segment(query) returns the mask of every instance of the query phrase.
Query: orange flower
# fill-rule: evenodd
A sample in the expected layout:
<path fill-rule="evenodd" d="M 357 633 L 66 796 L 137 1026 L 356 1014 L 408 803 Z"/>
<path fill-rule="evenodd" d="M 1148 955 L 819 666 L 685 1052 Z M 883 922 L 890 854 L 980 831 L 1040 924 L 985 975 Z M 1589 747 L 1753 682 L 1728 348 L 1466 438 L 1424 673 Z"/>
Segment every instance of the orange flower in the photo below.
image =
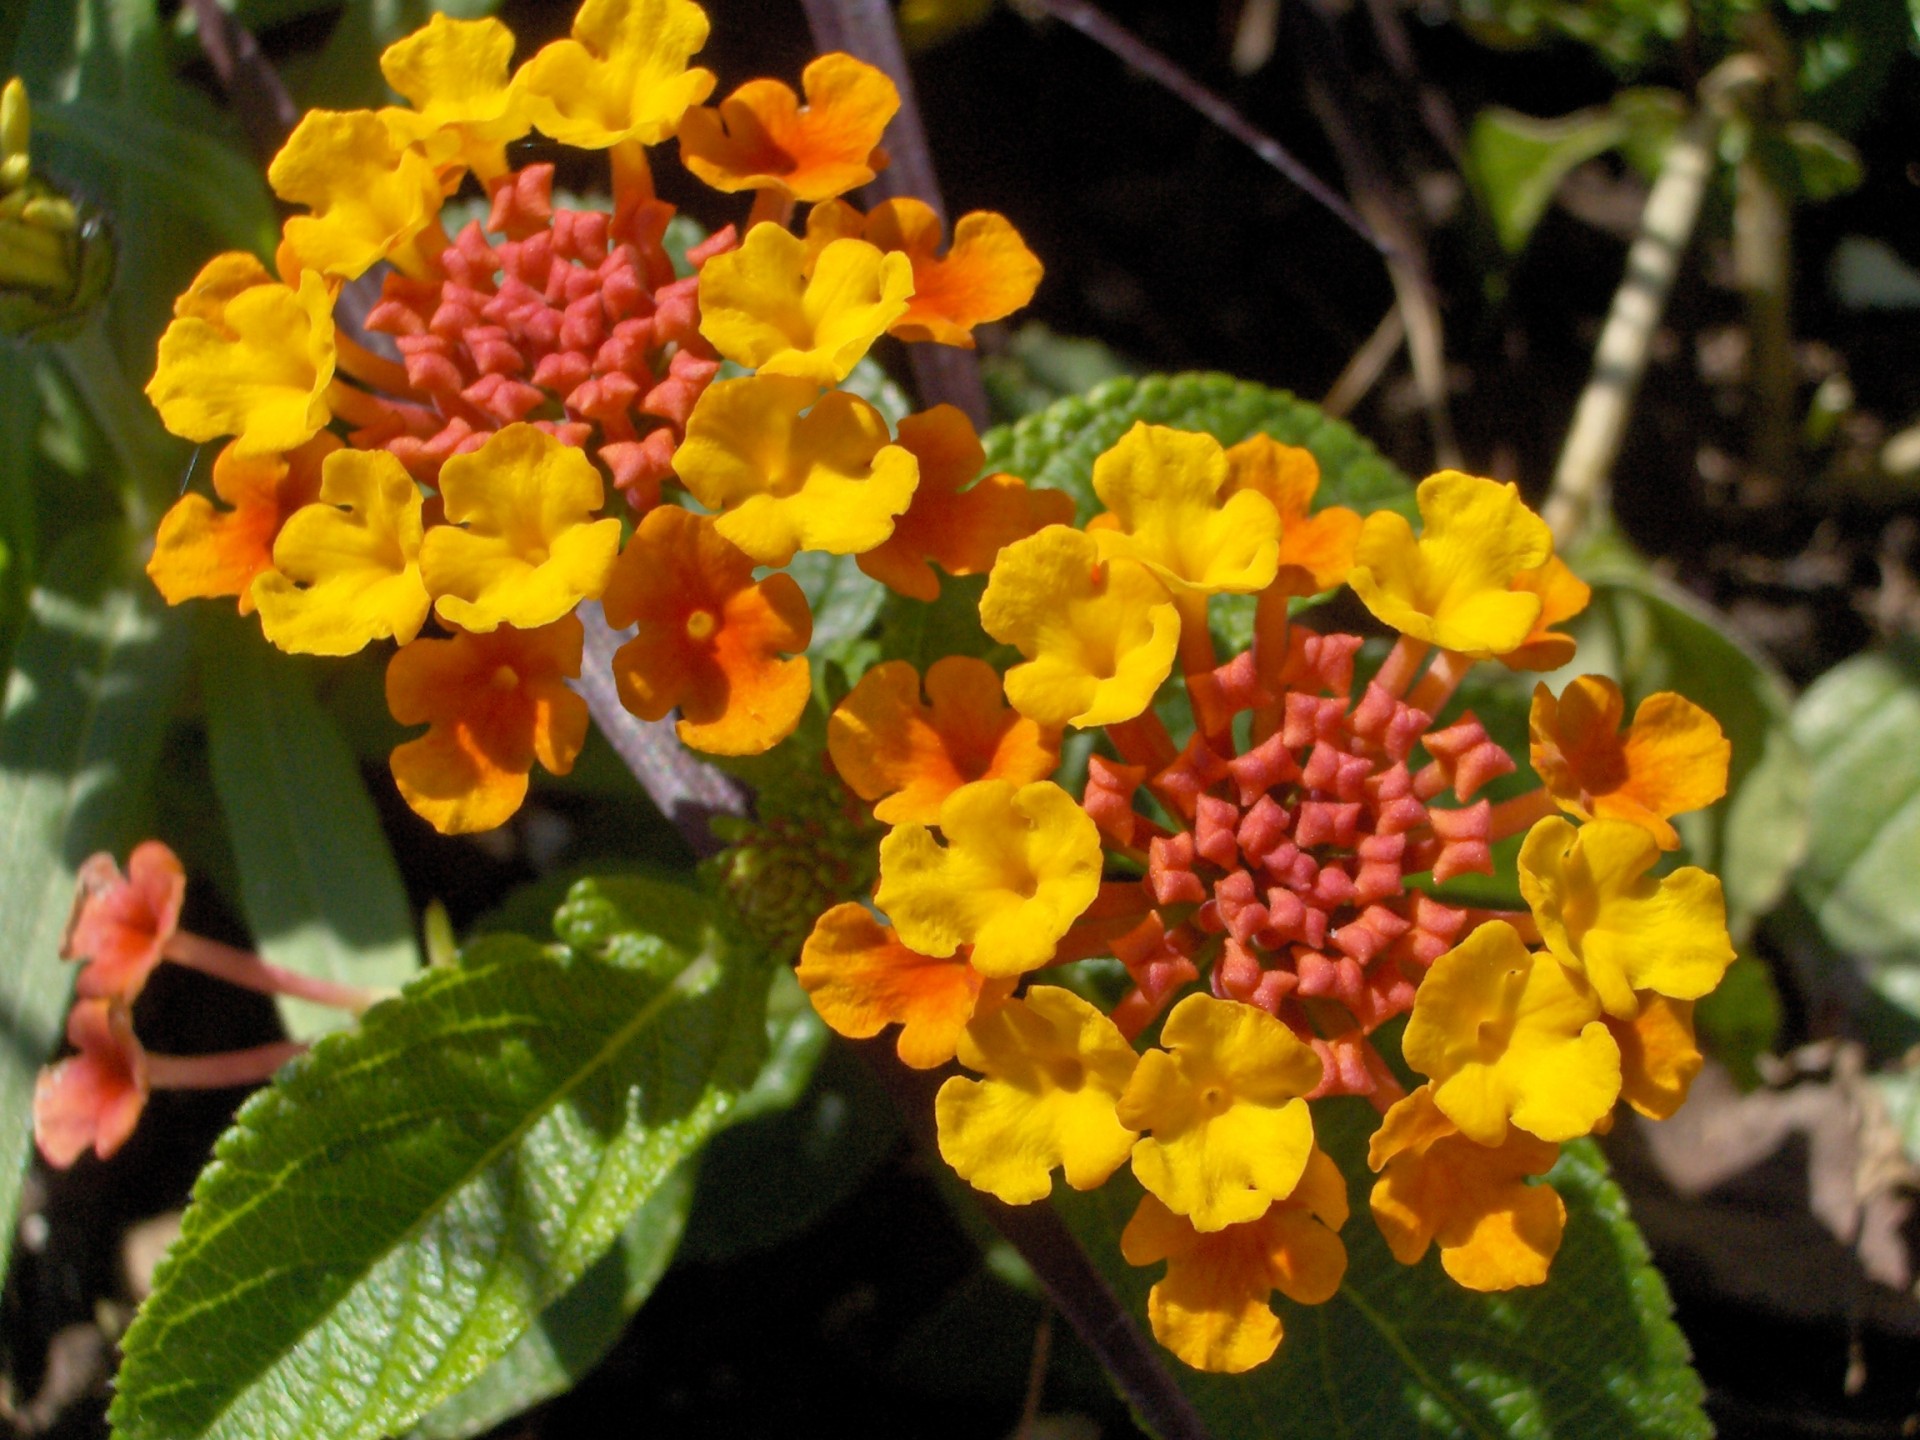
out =
<path fill-rule="evenodd" d="M 539 629 L 519 630 L 503 625 L 483 635 L 456 630 L 451 639 L 416 639 L 393 656 L 386 675 L 386 698 L 395 719 L 404 725 L 429 724 L 429 732 L 394 749 L 390 767 L 406 803 L 444 834 L 492 829 L 508 820 L 524 800 L 534 760 L 556 775 L 568 773 L 584 741 L 588 719 L 587 705 L 564 682 L 579 675 L 584 635 L 579 619 L 570 615 Z"/>
<path fill-rule="evenodd" d="M 1072 524 L 1075 505 L 1065 492 L 1030 488 L 1017 477 L 996 472 L 970 485 L 986 458 L 971 423 L 959 409 L 943 404 L 900 420 L 896 443 L 919 459 L 919 482 L 906 512 L 897 517 L 890 539 L 856 559 L 863 572 L 903 595 L 930 603 L 938 598 L 941 584 L 931 565 L 936 563 L 950 575 L 963 576 L 988 572 L 1001 548 L 1052 524 Z"/>
<path fill-rule="evenodd" d="M 931 705 L 921 703 L 921 680 L 911 663 L 896 660 L 872 667 L 835 710 L 828 725 L 829 753 L 841 777 L 865 800 L 875 801 L 874 818 L 888 824 L 937 824 L 942 801 L 961 786 L 979 779 L 1005 779 L 1021 784 L 1050 777 L 1058 763 L 1060 731 L 1022 717 L 1003 702 L 1000 676 L 986 661 L 950 655 L 932 664 L 924 682 Z"/>
<path fill-rule="evenodd" d="M 128 873 L 123 876 L 110 853 L 100 852 L 89 857 L 79 868 L 74 909 L 61 948 L 62 959 L 87 961 L 77 981 L 78 994 L 91 998 L 112 998 L 130 1005 L 163 957 L 165 947 L 177 929 L 185 888 L 185 874 L 180 862 L 167 845 L 153 839 L 139 844 L 129 856 Z"/>
<path fill-rule="evenodd" d="M 1344 1178 L 1324 1152 L 1314 1149 L 1296 1189 L 1256 1219 L 1204 1234 L 1149 1193 L 1144 1196 L 1119 1240 L 1124 1257 L 1137 1267 L 1167 1260 L 1167 1272 L 1149 1294 L 1148 1314 L 1156 1338 L 1193 1368 L 1216 1373 L 1241 1373 L 1270 1359 L 1283 1337 L 1283 1326 L 1269 1305 L 1274 1290 L 1301 1304 L 1322 1304 L 1335 1294 L 1346 1270 L 1346 1252 L 1337 1234 L 1349 1214 Z"/>
<path fill-rule="evenodd" d="M 884 73 L 844 53 L 819 56 L 803 70 L 804 108 L 790 86 L 767 78 L 744 83 L 717 107 L 690 108 L 679 122 L 682 159 L 698 178 L 721 191 L 775 190 L 802 202 L 823 202 L 869 182 L 886 161 L 877 148 L 884 129 L 900 106 L 897 89 Z"/>
<path fill-rule="evenodd" d="M 1591 587 L 1579 578 L 1558 556 L 1551 556 L 1542 567 L 1516 576 L 1510 589 L 1540 596 L 1542 609 L 1532 631 L 1518 649 L 1498 657 L 1509 670 L 1547 671 L 1560 669 L 1572 660 L 1577 646 L 1572 636 L 1551 630 L 1551 626 L 1581 613 L 1591 600 Z"/>
<path fill-rule="evenodd" d="M 286 520 L 297 510 L 319 498 L 321 461 L 342 443 L 326 431 L 286 455 L 243 456 L 233 443 L 223 448 L 212 466 L 212 489 L 232 509 L 222 510 L 201 494 L 184 495 L 161 520 L 147 572 L 170 605 L 190 599 L 237 596 L 240 615 L 252 614 L 255 606 L 250 587 L 255 576 L 273 568 L 272 546 Z"/>
<path fill-rule="evenodd" d="M 81 1052 L 39 1072 L 33 1099 L 34 1136 L 43 1157 L 55 1168 L 68 1168 L 90 1147 L 103 1161 L 117 1152 L 135 1130 L 149 1091 L 146 1057 L 132 1030 L 130 1013 L 124 1001 L 85 998 L 75 1004 L 67 1019 L 67 1041 Z"/>
<path fill-rule="evenodd" d="M 1570 682 L 1557 699 L 1542 684 L 1535 689 L 1529 725 L 1532 765 L 1561 809 L 1581 820 L 1608 818 L 1630 821 L 1650 831 L 1662 849 L 1676 849 L 1680 840 L 1669 818 L 1713 803 L 1725 794 L 1731 746 L 1711 714 L 1673 692 L 1660 692 L 1643 699 L 1627 732 L 1619 731 L 1625 703 L 1619 686 L 1601 676 L 1581 676 Z"/>
<path fill-rule="evenodd" d="M 811 616 L 803 593 L 790 575 L 776 574 L 754 583 L 754 560 L 717 532 L 713 520 L 675 506 L 649 511 L 618 561 L 602 602 L 610 624 L 620 628 L 639 622 L 639 633 L 616 653 L 612 664 L 622 704 L 642 719 L 657 720 L 679 707 L 678 736 L 691 747 L 717 754 L 756 754 L 769 749 L 794 730 L 808 702 L 812 676 L 803 653 L 811 638 Z"/>
<path fill-rule="evenodd" d="M 901 1061 L 914 1068 L 929 1069 L 953 1060 L 961 1033 L 974 1017 L 992 1012 L 1010 996 L 1017 978 L 989 979 L 973 968 L 964 953 L 945 959 L 924 956 L 901 943 L 895 932 L 875 919 L 863 906 L 852 902 L 836 905 L 819 918 L 804 946 L 796 975 L 822 1018 L 836 1033 L 858 1039 L 870 1037 L 892 1022 L 903 1025 L 896 1045 Z"/>
<path fill-rule="evenodd" d="M 1511 1127 L 1500 1146 L 1483 1146 L 1464 1136 L 1434 1104 L 1430 1085 L 1421 1087 L 1393 1106 L 1372 1138 L 1368 1165 L 1381 1175 L 1370 1196 L 1376 1223 L 1396 1258 L 1403 1264 L 1416 1264 L 1431 1244 L 1438 1243 L 1445 1272 L 1466 1288 L 1486 1292 L 1542 1283 L 1561 1241 L 1566 1216 L 1564 1203 L 1550 1186 L 1526 1184 L 1528 1177 L 1544 1175 L 1557 1159 L 1558 1147 Z"/>
<path fill-rule="evenodd" d="M 1642 991 L 1636 1016 L 1627 1022 L 1608 1017 L 1606 1022 L 1621 1049 L 1622 1098 L 1641 1114 L 1656 1120 L 1668 1119 L 1686 1099 L 1691 1083 L 1703 1067 L 1704 1057 L 1697 1044 L 1693 1019 L 1695 1002 Z"/>
<path fill-rule="evenodd" d="M 821 205 L 810 211 L 807 222 L 808 249 L 817 251 L 836 238 L 858 237 L 888 252 L 906 253 L 913 267 L 914 293 L 907 311 L 888 332 L 905 341 L 927 341 L 973 349 L 973 327 L 1003 318 L 1030 302 L 1044 270 L 1007 218 L 994 212 L 972 212 L 960 218 L 945 256 L 938 254 L 944 234 L 937 213 L 922 200 L 904 197 L 883 202 L 865 217 L 844 202 Z"/>
<path fill-rule="evenodd" d="M 1292 595 L 1315 595 L 1345 583 L 1363 521 L 1356 512 L 1336 505 L 1311 514 L 1311 503 L 1321 479 L 1318 463 L 1312 452 L 1260 433 L 1227 449 L 1228 479 L 1222 493 L 1225 497 L 1249 489 L 1265 497 L 1274 507 L 1281 520 L 1279 568 L 1273 588 Z"/>

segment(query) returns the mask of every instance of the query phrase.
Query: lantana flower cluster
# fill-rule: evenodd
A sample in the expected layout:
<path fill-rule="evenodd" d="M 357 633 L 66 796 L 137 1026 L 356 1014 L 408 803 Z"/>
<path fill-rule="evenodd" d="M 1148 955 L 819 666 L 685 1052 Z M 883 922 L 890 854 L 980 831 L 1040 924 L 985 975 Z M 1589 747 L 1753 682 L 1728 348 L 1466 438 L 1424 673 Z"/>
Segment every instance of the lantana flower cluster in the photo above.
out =
<path fill-rule="evenodd" d="M 584 743 L 588 709 L 567 683 L 581 674 L 581 603 L 599 601 L 611 626 L 635 631 L 612 661 L 621 702 L 648 721 L 677 712 L 681 740 L 713 754 L 758 754 L 794 730 L 810 697 L 808 601 L 785 568 L 801 550 L 856 556 L 866 572 L 911 596 L 937 595 L 938 575 L 984 572 L 1001 546 L 1071 512 L 1064 499 L 1000 476 L 973 483 L 983 456 L 969 421 L 945 405 L 890 425 L 872 404 L 838 387 L 881 336 L 956 346 L 1031 298 L 1041 267 L 1003 216 L 967 214 L 947 245 L 929 205 L 899 198 L 863 214 L 838 197 L 874 179 L 899 95 L 884 73 L 841 53 L 807 65 L 800 96 L 780 80 L 751 80 L 711 107 L 715 76 L 689 62 L 708 37 L 708 18 L 692 0 L 585 0 L 570 34 L 513 68 L 514 36 L 500 21 L 435 18 L 380 57 L 401 107 L 306 114 L 268 170 L 275 193 L 294 206 L 271 265 L 239 251 L 210 260 L 176 304 L 147 393 L 174 434 L 219 446 L 208 496 L 189 493 L 163 518 L 148 571 L 169 602 L 230 595 L 283 651 L 339 656 L 392 641 L 386 696 L 396 720 L 428 729 L 392 752 L 392 773 L 409 806 L 446 833 L 497 827 L 522 804 L 533 764 L 565 774 Z M 654 194 L 650 150 L 673 139 L 685 168 L 716 190 L 753 196 L 743 238 L 731 225 L 688 250 L 683 274 L 665 244 L 673 209 Z M 612 212 L 555 206 L 552 163 L 512 166 L 508 151 L 535 130 L 563 146 L 608 154 Z M 379 296 L 357 332 L 339 309 L 343 288 L 378 270 Z M 470 184 L 488 198 L 488 214 L 447 235 L 442 206 Z M 723 360 L 752 373 L 721 379 Z"/>
<path fill-rule="evenodd" d="M 1022 656 L 1001 679 L 985 662 L 949 656 L 921 675 L 900 661 L 870 669 L 831 717 L 831 754 L 840 774 L 886 824 L 872 905 L 841 903 L 820 916 L 804 948 L 798 976 L 829 1025 L 856 1038 L 899 1024 L 898 1055 L 911 1067 L 960 1066 L 936 1096 L 939 1149 L 962 1178 L 1011 1205 L 1043 1200 L 1057 1171 L 1085 1191 L 1128 1167 L 1145 1193 L 1120 1242 L 1129 1262 L 1166 1267 L 1148 1306 L 1156 1336 L 1190 1366 L 1236 1373 L 1266 1361 L 1283 1338 L 1272 1294 L 1315 1305 L 1337 1293 L 1346 1265 L 1347 1180 L 1316 1141 L 1315 1101 L 1361 1095 L 1381 1114 L 1369 1151 L 1372 1217 L 1396 1258 L 1411 1265 L 1436 1246 L 1444 1271 L 1467 1289 L 1497 1291 L 1544 1281 L 1566 1223 L 1564 1203 L 1544 1180 L 1564 1142 L 1605 1129 L 1618 1102 L 1656 1119 L 1673 1113 L 1701 1064 L 1691 1013 L 1733 960 L 1719 880 L 1694 866 L 1655 870 L 1679 841 L 1670 819 L 1723 794 L 1730 750 L 1714 718 L 1674 693 L 1650 696 L 1625 724 L 1621 690 L 1597 675 L 1534 691 L 1528 759 L 1541 784 L 1496 802 L 1482 792 L 1519 766 L 1470 712 L 1440 718 L 1474 664 L 1554 670 L 1573 659 L 1574 641 L 1551 627 L 1584 609 L 1590 592 L 1553 553 L 1549 531 L 1510 486 L 1449 470 L 1418 486 L 1419 531 L 1399 514 L 1311 508 L 1320 475 L 1311 453 L 1259 436 L 1227 449 L 1209 436 L 1138 424 L 1094 464 L 1092 484 L 1105 510 L 1082 528 L 1050 524 L 999 552 L 979 608 L 985 632 Z M 1292 602 L 1346 585 L 1398 639 L 1367 674 L 1359 635 L 1316 632 L 1288 615 Z M 1453 899 L 1448 882 L 1494 872 L 1492 846 L 1517 835 L 1523 910 L 1499 911 Z M 1208 612 L 1216 595 L 1255 596 L 1252 646 L 1222 662 Z M 1129 982 L 1111 1007 L 1092 1002 L 1060 965 L 1093 957 L 1117 959 Z M 1053 779 L 1067 728 L 1102 732 L 1079 796 Z M 1400 1070 L 1376 1042 L 1400 1019 Z"/>

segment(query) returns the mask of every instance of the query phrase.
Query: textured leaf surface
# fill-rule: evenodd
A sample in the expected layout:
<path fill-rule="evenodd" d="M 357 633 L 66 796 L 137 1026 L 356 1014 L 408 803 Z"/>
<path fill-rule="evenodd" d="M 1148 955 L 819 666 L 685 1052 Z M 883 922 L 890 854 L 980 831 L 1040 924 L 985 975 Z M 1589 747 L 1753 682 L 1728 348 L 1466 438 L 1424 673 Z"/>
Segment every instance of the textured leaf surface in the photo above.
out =
<path fill-rule="evenodd" d="M 399 987 L 420 967 L 411 914 L 395 861 L 356 763 L 332 718 L 316 704 L 303 661 L 274 652 L 258 634 L 258 625 L 211 604 L 196 614 L 198 654 L 214 782 L 231 833 L 245 912 L 257 944 L 270 962 L 354 985 Z M 342 1013 L 301 1001 L 281 1000 L 281 1012 L 293 1036 L 309 1038 L 345 1022 Z"/>
<path fill-rule="evenodd" d="M 1807 858 L 1795 875 L 1795 888 L 1828 940 L 1863 963 L 1883 991 L 1911 1011 L 1920 1011 L 1920 797 L 1920 656 L 1906 648 L 1857 656 L 1830 670 L 1803 695 L 1793 713 L 1793 733 L 1806 752 L 1812 779 L 1812 825 Z"/>
<path fill-rule="evenodd" d="M 32 598 L 0 720 L 0 976 L 0 1022 L 7 1036 L 0 1048 L 0 1236 L 11 1236 L 31 1139 L 30 1102 L 35 1073 L 58 1044 L 73 971 L 56 957 L 72 902 L 75 868 L 92 850 L 127 848 L 127 825 L 145 786 L 185 667 L 185 636 L 132 564 L 132 541 L 120 530 L 79 531 L 54 553 Z"/>
<path fill-rule="evenodd" d="M 464 1440 L 574 1386 L 605 1356 L 665 1272 L 679 1245 L 692 1199 L 695 1162 L 689 1161 L 671 1174 L 625 1225 L 612 1248 L 600 1257 L 565 1295 L 542 1311 L 538 1319 L 474 1383 L 427 1416 L 411 1433 L 416 1440 Z"/>
<path fill-rule="evenodd" d="M 1365 1140 L 1377 1120 L 1364 1102 L 1344 1099 L 1316 1107 L 1318 1138 L 1348 1176 L 1355 1212 L 1342 1233 L 1350 1259 L 1341 1293 L 1323 1306 L 1306 1307 L 1275 1297 L 1287 1334 L 1275 1359 L 1244 1377 L 1206 1377 L 1169 1358 L 1213 1435 L 1241 1440 L 1496 1440 L 1692 1440 L 1712 1434 L 1684 1339 L 1670 1317 L 1669 1296 L 1593 1144 L 1570 1144 L 1550 1178 L 1568 1203 L 1568 1231 L 1546 1286 L 1493 1297 L 1465 1292 L 1444 1275 L 1432 1251 L 1416 1267 L 1399 1266 L 1381 1240 L 1366 1206 Z M 1118 1237 L 1139 1195 L 1125 1174 L 1086 1196 L 1057 1187 L 1056 1202 L 1143 1326 L 1147 1291 L 1164 1267 L 1132 1268 L 1119 1257 Z"/>
<path fill-rule="evenodd" d="M 1789 726 L 1791 703 L 1786 683 L 1770 663 L 1727 634 L 1719 617 L 1675 589 L 1649 576 L 1589 572 L 1595 591 L 1590 610 L 1567 628 L 1579 638 L 1579 653 L 1568 673 L 1605 673 L 1617 679 L 1625 692 L 1629 715 L 1642 698 L 1655 691 L 1672 689 L 1705 708 L 1718 720 L 1733 747 L 1727 798 L 1712 808 L 1675 819 L 1690 860 L 1722 877 L 1734 941 L 1742 944 L 1756 921 L 1779 901 L 1808 841 L 1809 801 L 1807 764 Z M 1550 689 L 1561 690 L 1567 675 L 1547 677 Z"/>
<path fill-rule="evenodd" d="M 472 945 L 458 966 L 428 971 L 399 999 L 370 1010 L 359 1030 L 329 1036 L 244 1107 L 204 1175 L 150 1300 L 128 1335 L 111 1419 L 121 1440 L 363 1440 L 400 1430 L 471 1383 L 605 1251 L 629 1219 L 710 1134 L 754 1075 L 764 1044 L 765 967 L 750 952 L 730 949 L 693 893 L 660 886 L 659 936 L 625 932 L 577 952 L 498 935 Z"/>
<path fill-rule="evenodd" d="M 1102 508 L 1090 488 L 1093 461 L 1138 421 L 1210 433 L 1229 445 L 1260 432 L 1313 451 L 1323 475 L 1315 506 L 1344 505 L 1364 512 L 1384 507 L 1412 509 L 1411 489 L 1406 477 L 1348 425 L 1290 394 L 1213 372 L 1116 378 L 982 437 L 989 469 L 1011 472 L 1038 486 L 1064 489 L 1076 498 L 1082 522 Z"/>

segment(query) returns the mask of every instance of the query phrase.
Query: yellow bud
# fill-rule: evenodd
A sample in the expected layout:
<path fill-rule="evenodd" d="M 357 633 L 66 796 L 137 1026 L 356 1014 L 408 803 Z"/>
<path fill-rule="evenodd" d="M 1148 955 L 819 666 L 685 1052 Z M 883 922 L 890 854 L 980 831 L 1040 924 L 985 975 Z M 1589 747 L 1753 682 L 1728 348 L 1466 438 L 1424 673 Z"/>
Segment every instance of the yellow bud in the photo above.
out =
<path fill-rule="evenodd" d="M 0 92 L 0 155 L 10 160 L 28 155 L 30 116 L 28 96 L 24 84 L 18 77 L 13 77 Z"/>

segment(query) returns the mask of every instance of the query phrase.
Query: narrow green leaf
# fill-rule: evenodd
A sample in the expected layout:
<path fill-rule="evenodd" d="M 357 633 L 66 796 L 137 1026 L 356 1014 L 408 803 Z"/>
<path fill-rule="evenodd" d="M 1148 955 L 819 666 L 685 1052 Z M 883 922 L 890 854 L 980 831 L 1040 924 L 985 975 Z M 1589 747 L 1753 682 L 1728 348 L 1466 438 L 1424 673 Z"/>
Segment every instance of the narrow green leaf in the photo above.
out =
<path fill-rule="evenodd" d="M 1378 1118 L 1361 1100 L 1320 1102 L 1316 1110 L 1318 1140 L 1348 1176 L 1355 1212 L 1341 1233 L 1350 1262 L 1341 1291 L 1323 1306 L 1305 1307 L 1274 1297 L 1287 1333 L 1275 1358 L 1244 1376 L 1204 1376 L 1169 1358 L 1212 1434 L 1237 1440 L 1496 1440 L 1703 1440 L 1712 1433 L 1684 1338 L 1670 1318 L 1670 1299 L 1596 1147 L 1587 1140 L 1568 1145 L 1550 1178 L 1568 1206 L 1566 1235 L 1545 1286 L 1490 1296 L 1463 1290 L 1444 1274 L 1433 1252 L 1412 1268 L 1393 1260 L 1368 1213 L 1365 1143 Z M 1118 1238 L 1141 1192 L 1125 1174 L 1085 1195 L 1058 1186 L 1055 1202 L 1143 1326 L 1146 1294 L 1163 1267 L 1132 1268 L 1119 1255 Z"/>
<path fill-rule="evenodd" d="M 245 915 L 262 953 L 275 964 L 349 984 L 397 988 L 421 966 L 411 913 L 396 864 L 357 765 L 331 718 L 315 702 L 304 663 L 270 649 L 256 626 L 219 604 L 198 610 L 196 642 L 214 782 L 233 842 Z M 282 1017 L 295 1038 L 309 1038 L 346 1021 L 343 1014 L 305 1001 L 281 1000 Z"/>
<path fill-rule="evenodd" d="M 695 1161 L 675 1169 L 625 1225 L 614 1245 L 501 1356 L 474 1383 L 425 1417 L 412 1431 L 413 1440 L 466 1440 L 545 1400 L 571 1389 L 606 1355 L 667 1268 L 677 1250 L 692 1202 Z"/>
<path fill-rule="evenodd" d="M 471 945 L 458 966 L 428 971 L 351 1031 L 330 1035 L 243 1108 L 202 1178 L 151 1298 L 128 1333 L 111 1418 L 119 1440 L 363 1440 L 400 1431 L 474 1381 L 603 1254 L 629 1219 L 714 1130 L 755 1075 L 764 1044 L 765 965 L 750 951 L 731 946 L 689 891 L 663 920 L 673 936 L 609 935 L 589 955 L 498 935 Z"/>
<path fill-rule="evenodd" d="M 1777 903 L 1806 847 L 1809 822 L 1808 767 L 1788 724 L 1791 705 L 1787 685 L 1770 662 L 1726 633 L 1725 622 L 1690 597 L 1651 576 L 1613 571 L 1589 572 L 1595 594 L 1588 612 L 1566 628 L 1578 638 L 1579 653 L 1569 673 L 1604 673 L 1621 681 L 1629 712 L 1649 693 L 1674 690 L 1714 714 L 1733 746 L 1727 798 L 1709 810 L 1675 819 L 1691 860 L 1722 877 L 1734 940 L 1742 944 L 1757 920 Z M 1565 677 L 1549 677 L 1550 687 L 1558 691 Z"/>
<path fill-rule="evenodd" d="M 1855 959 L 1881 991 L 1913 1011 L 1920 992 L 1920 846 L 1920 749 L 1913 741 L 1920 728 L 1920 652 L 1904 647 L 1858 655 L 1831 670 L 1806 691 L 1793 712 L 1793 732 L 1807 753 L 1812 775 L 1812 830 L 1806 859 L 1794 877 L 1795 888 L 1829 942 Z"/>
<path fill-rule="evenodd" d="M 1595 107 L 1552 119 L 1535 118 L 1498 106 L 1488 106 L 1475 116 L 1468 137 L 1465 172 L 1492 220 L 1501 245 L 1510 255 L 1520 252 L 1550 205 L 1559 185 L 1573 169 L 1626 139 L 1627 123 L 1610 109 Z"/>
<path fill-rule="evenodd" d="M 0 719 L 0 955 L 0 1017 L 8 1042 L 0 1047 L 0 1235 L 11 1236 L 30 1142 L 31 1092 L 36 1071 L 58 1044 L 72 973 L 56 956 L 72 901 L 75 868 L 94 849 L 126 850 L 132 838 L 125 830 L 152 769 L 185 667 L 185 636 L 134 564 L 131 539 L 122 531 L 99 529 L 77 532 L 51 556 L 31 601 Z"/>

